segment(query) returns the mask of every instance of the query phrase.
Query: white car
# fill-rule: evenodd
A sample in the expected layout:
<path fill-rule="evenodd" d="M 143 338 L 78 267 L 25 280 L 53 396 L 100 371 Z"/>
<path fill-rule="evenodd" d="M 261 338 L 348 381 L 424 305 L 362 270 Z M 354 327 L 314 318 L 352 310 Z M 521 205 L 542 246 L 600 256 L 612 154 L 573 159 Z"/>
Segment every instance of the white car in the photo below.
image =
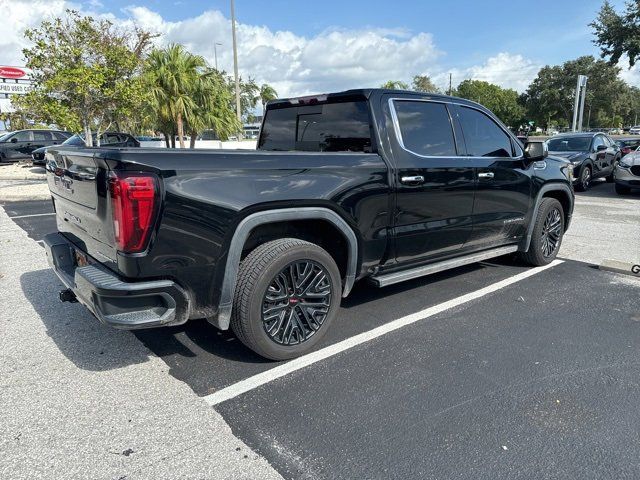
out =
<path fill-rule="evenodd" d="M 635 127 L 631 127 L 629 131 L 629 134 L 636 135 L 640 135 L 640 126 L 633 126 Z"/>

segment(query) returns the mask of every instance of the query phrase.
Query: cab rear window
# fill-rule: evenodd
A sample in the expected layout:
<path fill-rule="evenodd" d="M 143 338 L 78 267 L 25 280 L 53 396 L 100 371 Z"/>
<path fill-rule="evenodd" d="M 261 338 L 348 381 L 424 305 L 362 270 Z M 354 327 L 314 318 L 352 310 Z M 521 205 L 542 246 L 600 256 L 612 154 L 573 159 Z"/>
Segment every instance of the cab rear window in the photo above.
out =
<path fill-rule="evenodd" d="M 349 102 L 331 103 L 301 106 L 289 106 L 282 108 L 275 108 L 267 110 L 258 146 L 259 150 L 276 151 L 356 152 L 372 153 L 372 140 L 370 115 L 366 101 L 351 101 Z"/>

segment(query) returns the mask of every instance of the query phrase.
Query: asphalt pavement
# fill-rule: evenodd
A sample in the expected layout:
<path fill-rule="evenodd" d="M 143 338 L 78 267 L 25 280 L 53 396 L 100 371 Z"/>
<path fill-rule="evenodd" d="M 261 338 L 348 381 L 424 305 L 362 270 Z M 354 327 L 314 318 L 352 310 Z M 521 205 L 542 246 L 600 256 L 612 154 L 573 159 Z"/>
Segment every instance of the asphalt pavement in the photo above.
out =
<path fill-rule="evenodd" d="M 219 332 L 203 321 L 192 321 L 181 327 L 118 333 L 100 325 L 81 306 L 56 303 L 60 286 L 51 273 L 33 268 L 33 262 L 13 262 L 23 266 L 19 288 L 43 324 L 57 349 L 80 369 L 76 388 L 93 388 L 97 371 L 133 391 L 143 388 L 158 393 L 158 385 L 181 385 L 192 392 L 192 400 L 180 390 L 189 426 L 204 416 L 198 439 L 216 434 L 220 424 L 212 423 L 205 411 L 219 412 L 258 470 L 268 463 L 286 479 L 418 478 L 508 479 L 517 478 L 640 478 L 640 352 L 640 279 L 596 270 L 579 243 L 597 243 L 600 251 L 607 238 L 627 238 L 640 223 L 639 197 L 628 197 L 620 205 L 608 191 L 610 184 L 600 184 L 589 194 L 578 197 L 578 215 L 572 227 L 580 234 L 568 239 L 566 260 L 545 270 L 529 269 L 509 256 L 378 290 L 362 282 L 344 302 L 333 327 L 315 353 L 292 362 L 267 362 L 249 351 L 228 332 Z M 56 226 L 49 202 L 9 202 L 2 207 L 31 238 L 21 237 L 20 242 L 36 242 Z M 193 470 L 170 459 L 164 463 L 163 478 L 198 478 Z M 144 388 L 127 369 L 145 364 L 146 354 L 156 369 Z M 200 447 L 186 457 L 209 467 L 231 460 L 215 457 Z M 592 232 L 599 222 L 590 218 L 625 218 L 622 222 L 609 221 L 605 231 Z M 166 440 L 168 450 L 179 443 L 183 429 L 176 423 L 178 436 Z M 624 212 L 616 217 L 601 210 L 613 204 Z M 51 371 L 47 385 L 66 372 Z M 67 457 L 59 461 L 73 466 L 81 460 Z M 152 478 L 152 470 L 142 470 L 138 478 Z M 111 358 L 105 364 L 99 348 L 106 349 Z M 248 467 L 246 478 L 263 478 Z M 141 416 L 143 406 L 136 400 L 134 411 Z M 99 412 L 87 411 L 88 418 L 100 418 Z M 583 263 L 567 259 L 581 254 Z M 24 416 L 23 423 L 33 425 L 33 419 Z M 30 256 L 42 250 L 29 247 Z M 40 445 L 46 453 L 57 449 Z M 34 371 L 30 382 L 36 382 L 38 371 Z M 11 308 L 22 308 L 16 299 Z"/>

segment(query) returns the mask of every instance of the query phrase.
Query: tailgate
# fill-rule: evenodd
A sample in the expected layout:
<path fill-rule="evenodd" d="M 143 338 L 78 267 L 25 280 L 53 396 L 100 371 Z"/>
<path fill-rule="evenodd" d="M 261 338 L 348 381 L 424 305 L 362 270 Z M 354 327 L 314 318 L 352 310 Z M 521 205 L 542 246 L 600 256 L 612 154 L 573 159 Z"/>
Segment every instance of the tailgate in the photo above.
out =
<path fill-rule="evenodd" d="M 107 192 L 107 180 L 108 168 L 104 160 L 94 157 L 94 152 L 81 149 L 76 150 L 49 150 L 47 157 L 47 179 L 54 203 L 58 230 L 77 246 L 102 263 L 116 262 L 116 250 L 114 246 L 113 224 L 109 210 L 109 198 Z"/>

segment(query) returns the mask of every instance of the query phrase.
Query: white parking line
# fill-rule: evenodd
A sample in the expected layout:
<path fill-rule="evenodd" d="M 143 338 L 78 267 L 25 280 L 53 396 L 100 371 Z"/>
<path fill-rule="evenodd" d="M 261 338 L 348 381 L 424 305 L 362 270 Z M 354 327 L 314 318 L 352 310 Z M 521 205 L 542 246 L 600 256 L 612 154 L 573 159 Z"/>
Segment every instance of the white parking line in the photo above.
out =
<path fill-rule="evenodd" d="M 357 335 L 288 362 L 224 388 L 212 394 L 202 397 L 205 402 L 212 406 L 222 403 L 277 379 L 335 355 L 411 324 L 415 323 L 494 292 L 537 274 L 562 263 L 562 260 L 555 260 L 549 265 L 528 270 L 478 290 L 428 308 L 395 320 L 366 332 Z"/>
<path fill-rule="evenodd" d="M 22 215 L 10 217 L 12 219 L 17 219 L 35 217 L 46 216 L 55 215 L 55 213 L 43 213 L 39 214 L 36 214 Z"/>

